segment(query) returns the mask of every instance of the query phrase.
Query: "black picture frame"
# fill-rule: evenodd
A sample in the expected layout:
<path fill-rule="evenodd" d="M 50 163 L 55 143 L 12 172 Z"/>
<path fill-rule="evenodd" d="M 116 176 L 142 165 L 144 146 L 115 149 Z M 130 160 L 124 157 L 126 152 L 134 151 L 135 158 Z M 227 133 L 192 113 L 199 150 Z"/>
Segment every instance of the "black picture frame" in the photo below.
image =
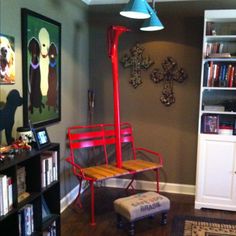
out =
<path fill-rule="evenodd" d="M 39 127 L 41 128 L 37 128 L 33 129 L 33 133 L 36 145 L 36 148 L 40 150 L 41 149 L 45 147 L 46 147 L 51 144 L 50 139 L 48 135 L 47 131 L 45 127 Z"/>
<path fill-rule="evenodd" d="M 25 127 L 28 126 L 30 121 L 33 127 L 40 127 L 57 122 L 61 120 L 61 24 L 54 20 L 27 9 L 21 9 L 22 25 L 22 51 L 23 73 L 23 122 Z"/>
<path fill-rule="evenodd" d="M 42 218 L 43 222 L 50 218 L 51 213 L 46 202 L 44 197 L 42 195 Z"/>

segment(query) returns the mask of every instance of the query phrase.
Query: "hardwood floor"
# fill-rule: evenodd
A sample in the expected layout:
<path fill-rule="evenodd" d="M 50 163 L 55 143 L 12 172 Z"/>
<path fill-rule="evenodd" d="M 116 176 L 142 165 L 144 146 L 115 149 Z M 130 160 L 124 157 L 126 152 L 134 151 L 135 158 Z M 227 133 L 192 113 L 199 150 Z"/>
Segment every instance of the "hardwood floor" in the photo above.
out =
<path fill-rule="evenodd" d="M 90 193 L 88 189 L 82 196 L 83 210 L 73 204 L 72 204 L 62 213 L 61 222 L 61 236 L 124 236 L 128 233 L 123 229 L 117 229 L 116 224 L 116 216 L 113 210 L 113 201 L 120 197 L 127 196 L 123 189 L 107 188 L 102 187 L 98 188 L 95 188 L 96 222 L 96 226 L 94 227 L 89 224 L 90 216 Z M 194 197 L 195 196 L 165 193 L 161 193 L 169 198 L 171 202 L 171 208 L 168 215 L 168 224 L 162 227 L 159 223 L 161 217 L 157 216 L 153 219 L 145 219 L 140 221 L 135 224 L 135 236 L 169 236 L 171 231 L 171 224 L 175 215 L 191 215 L 227 219 L 236 220 L 236 212 L 225 211 L 204 209 L 202 210 L 194 210 Z"/>

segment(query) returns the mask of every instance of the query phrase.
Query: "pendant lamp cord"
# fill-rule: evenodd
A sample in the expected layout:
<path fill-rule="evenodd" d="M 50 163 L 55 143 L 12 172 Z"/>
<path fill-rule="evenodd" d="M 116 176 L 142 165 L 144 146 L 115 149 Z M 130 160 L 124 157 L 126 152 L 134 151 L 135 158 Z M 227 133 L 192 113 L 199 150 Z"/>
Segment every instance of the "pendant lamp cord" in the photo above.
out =
<path fill-rule="evenodd" d="M 152 5 L 154 11 L 155 9 L 155 0 L 152 0 Z"/>

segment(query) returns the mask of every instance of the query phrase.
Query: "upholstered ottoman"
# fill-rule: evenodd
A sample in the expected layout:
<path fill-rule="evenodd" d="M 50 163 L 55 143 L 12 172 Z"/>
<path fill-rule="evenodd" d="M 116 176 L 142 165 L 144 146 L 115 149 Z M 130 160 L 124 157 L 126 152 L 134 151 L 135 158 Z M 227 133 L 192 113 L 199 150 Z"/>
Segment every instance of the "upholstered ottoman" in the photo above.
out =
<path fill-rule="evenodd" d="M 134 222 L 141 219 L 148 217 L 152 217 L 156 214 L 162 213 L 161 220 L 161 224 L 166 224 L 167 222 L 167 215 L 168 211 L 170 208 L 170 200 L 166 197 L 155 192 L 146 192 L 144 193 L 140 193 L 127 197 L 120 198 L 115 200 L 114 203 L 114 207 L 115 211 L 117 214 L 117 226 L 122 229 L 123 225 L 122 218 L 124 218 L 128 220 L 129 224 L 129 235 L 134 235 Z"/>

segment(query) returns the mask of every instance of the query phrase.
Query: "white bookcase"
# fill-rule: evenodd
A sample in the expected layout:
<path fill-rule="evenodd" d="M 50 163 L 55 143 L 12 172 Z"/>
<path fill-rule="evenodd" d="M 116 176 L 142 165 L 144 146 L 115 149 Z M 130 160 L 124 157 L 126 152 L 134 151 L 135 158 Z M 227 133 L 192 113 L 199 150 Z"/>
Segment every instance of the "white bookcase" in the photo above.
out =
<path fill-rule="evenodd" d="M 236 135 L 234 135 L 236 116 L 236 10 L 205 10 L 204 23 L 203 48 L 202 61 L 201 81 L 199 115 L 198 142 L 196 181 L 196 189 L 195 208 L 209 208 L 236 211 Z"/>

